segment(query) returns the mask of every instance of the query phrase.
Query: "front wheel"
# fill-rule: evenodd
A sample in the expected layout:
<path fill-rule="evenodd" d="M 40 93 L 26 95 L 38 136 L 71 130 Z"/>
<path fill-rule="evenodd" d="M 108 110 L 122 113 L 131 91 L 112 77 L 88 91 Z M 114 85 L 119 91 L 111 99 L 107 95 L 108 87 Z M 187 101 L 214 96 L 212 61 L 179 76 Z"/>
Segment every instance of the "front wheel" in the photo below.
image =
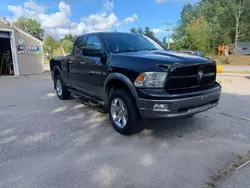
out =
<path fill-rule="evenodd" d="M 142 129 L 140 126 L 140 117 L 137 111 L 137 107 L 134 101 L 132 96 L 127 90 L 123 89 L 117 89 L 110 95 L 109 100 L 109 116 L 113 126 L 118 132 L 124 135 L 132 134 L 141 131 Z"/>
<path fill-rule="evenodd" d="M 57 95 L 61 100 L 65 100 L 69 99 L 70 95 L 70 93 L 67 88 L 64 84 L 60 75 L 57 75 L 54 80 L 54 87 L 56 91 Z"/>

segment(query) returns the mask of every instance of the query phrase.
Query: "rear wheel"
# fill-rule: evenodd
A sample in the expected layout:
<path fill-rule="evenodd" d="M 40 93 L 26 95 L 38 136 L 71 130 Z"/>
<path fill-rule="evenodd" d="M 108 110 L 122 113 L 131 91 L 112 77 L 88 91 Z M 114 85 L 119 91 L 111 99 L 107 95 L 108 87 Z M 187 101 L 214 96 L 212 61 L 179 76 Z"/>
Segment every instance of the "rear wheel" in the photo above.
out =
<path fill-rule="evenodd" d="M 113 126 L 118 132 L 124 135 L 132 134 L 141 131 L 142 129 L 140 126 L 140 117 L 137 111 L 137 106 L 136 106 L 132 96 L 131 95 L 127 90 L 123 89 L 115 89 L 111 94 L 109 98 L 109 116 Z"/>
<path fill-rule="evenodd" d="M 56 91 L 57 95 L 61 100 L 65 100 L 69 99 L 70 95 L 70 93 L 67 88 L 64 84 L 60 75 L 57 75 L 54 80 L 54 87 Z"/>

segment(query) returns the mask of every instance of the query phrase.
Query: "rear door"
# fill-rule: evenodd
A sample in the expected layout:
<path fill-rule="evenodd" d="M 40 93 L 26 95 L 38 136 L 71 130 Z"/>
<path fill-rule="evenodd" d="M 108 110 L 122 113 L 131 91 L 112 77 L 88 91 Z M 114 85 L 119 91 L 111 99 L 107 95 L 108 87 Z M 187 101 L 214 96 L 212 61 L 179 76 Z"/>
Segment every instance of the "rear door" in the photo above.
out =
<path fill-rule="evenodd" d="M 84 56 L 82 54 L 82 49 L 86 44 L 86 42 L 87 36 L 80 36 L 75 42 L 72 51 L 72 53 L 68 59 L 69 71 L 69 76 L 71 83 L 72 87 L 78 90 L 80 90 L 84 87 L 82 84 L 83 75 L 86 74 L 86 65 L 84 60 Z"/>

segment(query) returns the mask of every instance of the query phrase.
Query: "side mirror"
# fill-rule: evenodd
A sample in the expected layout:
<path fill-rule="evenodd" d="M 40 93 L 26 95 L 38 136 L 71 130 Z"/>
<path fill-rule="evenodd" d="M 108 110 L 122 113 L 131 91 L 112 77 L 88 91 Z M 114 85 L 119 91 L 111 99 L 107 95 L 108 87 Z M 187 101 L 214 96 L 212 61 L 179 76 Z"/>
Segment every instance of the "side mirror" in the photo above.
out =
<path fill-rule="evenodd" d="M 93 48 L 83 48 L 82 51 L 82 55 L 86 56 L 95 57 L 104 57 L 104 52 L 103 54 L 102 50 Z"/>

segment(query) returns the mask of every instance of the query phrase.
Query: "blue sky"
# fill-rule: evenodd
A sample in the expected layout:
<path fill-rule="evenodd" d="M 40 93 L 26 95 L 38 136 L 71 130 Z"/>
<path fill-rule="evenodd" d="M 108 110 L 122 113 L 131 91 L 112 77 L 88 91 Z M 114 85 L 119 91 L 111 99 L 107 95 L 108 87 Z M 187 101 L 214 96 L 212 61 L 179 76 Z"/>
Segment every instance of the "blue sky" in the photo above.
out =
<path fill-rule="evenodd" d="M 87 32 L 102 30 L 106 30 L 129 31 L 130 28 L 135 27 L 143 27 L 148 26 L 156 31 L 158 37 L 161 38 L 166 35 L 166 23 L 170 23 L 175 26 L 180 18 L 180 14 L 183 6 L 188 3 L 195 3 L 199 0 L 63 0 L 65 1 L 57 0 L 28 0 L 24 1 L 16 0 L 9 0 L 4 3 L 0 3 L 1 16 L 6 16 L 10 19 L 16 20 L 18 17 L 22 16 L 36 18 L 41 24 L 46 33 L 50 34 L 58 38 L 62 37 L 65 34 L 70 32 L 74 34 L 81 34 Z"/>

